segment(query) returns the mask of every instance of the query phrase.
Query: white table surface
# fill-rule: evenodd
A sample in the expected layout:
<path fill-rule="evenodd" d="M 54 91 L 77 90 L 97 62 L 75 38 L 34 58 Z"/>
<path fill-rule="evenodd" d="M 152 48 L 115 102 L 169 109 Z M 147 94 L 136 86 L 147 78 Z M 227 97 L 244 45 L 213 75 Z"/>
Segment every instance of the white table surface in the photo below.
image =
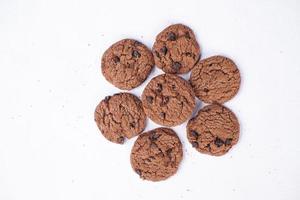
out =
<path fill-rule="evenodd" d="M 97 0 L 93 1 L 63 0 L 0 0 L 0 7 L 0 142 L 0 200 L 93 200 L 128 199 L 132 200 L 177 199 L 204 199 L 257 200 L 261 199 L 284 200 L 300 199 L 300 57 L 300 0 L 262 0 L 244 1 L 234 0 L 218 1 L 180 0 L 156 1 L 129 1 Z M 202 49 L 202 58 L 218 54 L 229 56 L 236 62 L 241 72 L 242 80 L 241 88 L 237 96 L 225 104 L 238 115 L 241 126 L 241 136 L 238 144 L 227 154 L 221 157 L 214 157 L 197 153 L 186 140 L 185 123 L 174 128 L 182 140 L 184 149 L 184 158 L 176 175 L 165 181 L 156 183 L 140 180 L 130 167 L 129 156 L 135 138 L 122 145 L 116 145 L 105 140 L 94 123 L 93 116 L 95 107 L 102 98 L 121 91 L 105 81 L 100 72 L 100 56 L 113 43 L 126 37 L 138 39 L 151 48 L 157 33 L 170 24 L 182 22 L 194 30 Z M 143 88 L 150 78 L 144 84 L 130 92 L 140 96 Z M 159 126 L 148 120 L 147 131 Z M 150 77 L 163 73 L 156 68 Z"/>

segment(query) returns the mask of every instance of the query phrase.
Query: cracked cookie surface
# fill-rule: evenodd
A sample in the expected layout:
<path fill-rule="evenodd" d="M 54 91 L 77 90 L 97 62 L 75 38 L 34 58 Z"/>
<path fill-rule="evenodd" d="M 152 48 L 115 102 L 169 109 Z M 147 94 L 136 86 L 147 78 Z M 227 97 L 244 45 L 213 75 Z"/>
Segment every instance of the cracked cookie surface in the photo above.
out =
<path fill-rule="evenodd" d="M 150 73 L 154 65 L 154 59 L 151 51 L 143 44 L 135 40 L 129 39 L 124 39 L 114 44 L 106 50 L 102 57 L 101 65 L 102 73 L 106 79 L 108 81 L 112 84 L 120 89 L 129 90 L 134 88 L 138 86 L 144 82 Z"/>
<path fill-rule="evenodd" d="M 166 128 L 158 128 L 141 134 L 135 142 L 131 152 L 130 158 L 132 167 L 137 174 L 143 179 L 154 181 L 159 181 L 164 180 L 175 174 L 178 168 L 183 156 L 182 145 L 176 133 L 172 129 Z"/>
<path fill-rule="evenodd" d="M 98 104 L 95 111 L 94 118 L 98 127 L 105 138 L 112 142 L 120 144 L 124 143 L 125 138 L 129 139 L 137 135 L 143 131 L 146 125 L 146 116 L 143 110 L 141 101 L 135 96 L 129 93 L 119 93 L 112 96 L 108 96 Z"/>
<path fill-rule="evenodd" d="M 239 89 L 241 80 L 239 71 L 237 67 L 234 62 L 230 59 L 222 56 L 213 56 L 206 59 L 199 61 L 196 65 L 191 71 L 190 82 L 194 90 L 196 96 L 201 100 L 206 103 L 212 103 L 216 102 L 219 103 L 223 103 L 229 100 L 235 96 Z"/>
<path fill-rule="evenodd" d="M 239 138 L 239 123 L 234 113 L 227 108 L 221 105 L 217 104 L 214 104 L 203 107 L 198 113 L 195 117 L 189 120 L 187 127 L 187 135 L 188 139 L 192 146 L 200 152 L 216 156 L 220 156 L 228 152 L 231 147 L 237 143 Z"/>
<path fill-rule="evenodd" d="M 152 120 L 158 124 L 170 127 L 171 126 L 175 126 L 180 124 L 187 120 L 191 115 L 195 106 L 195 96 L 193 91 L 189 83 L 182 78 L 178 76 L 170 74 L 163 74 L 153 78 L 148 84 L 145 88 L 142 94 L 142 101 L 145 113 Z"/>
<path fill-rule="evenodd" d="M 165 72 L 167 73 L 178 74 L 186 73 L 192 69 L 200 57 L 200 48 L 196 40 L 196 38 L 192 30 L 188 27 L 184 25 L 180 24 L 175 24 L 166 28 L 161 32 L 157 35 L 156 40 L 154 44 L 152 49 L 154 56 L 155 64 Z"/>

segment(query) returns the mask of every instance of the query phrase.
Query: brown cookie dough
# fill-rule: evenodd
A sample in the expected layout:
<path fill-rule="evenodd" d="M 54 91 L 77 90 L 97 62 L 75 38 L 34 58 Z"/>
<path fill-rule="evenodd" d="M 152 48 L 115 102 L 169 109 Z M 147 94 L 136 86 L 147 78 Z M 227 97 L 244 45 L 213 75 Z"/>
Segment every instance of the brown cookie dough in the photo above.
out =
<path fill-rule="evenodd" d="M 205 107 L 198 112 L 197 116 L 189 120 L 187 127 L 187 136 L 189 141 L 195 149 L 196 148 L 199 152 L 216 156 L 220 156 L 228 152 L 230 148 L 238 142 L 239 136 L 239 123 L 234 113 L 227 108 L 221 105 L 217 104 L 212 104 Z"/>
<path fill-rule="evenodd" d="M 154 181 L 159 181 L 164 180 L 171 176 L 175 174 L 182 159 L 183 154 L 182 147 L 180 140 L 176 134 L 172 129 L 166 128 L 158 128 L 151 131 L 141 134 L 135 142 L 131 152 L 131 163 L 132 167 L 137 174 L 143 179 Z"/>
<path fill-rule="evenodd" d="M 215 56 L 202 60 L 192 69 L 190 78 L 190 82 L 195 92 L 195 95 L 201 100 L 206 103 L 212 103 L 216 102 L 219 103 L 223 103 L 229 100 L 236 95 L 239 89 L 241 80 L 239 71 L 237 67 L 234 62 L 230 59 L 222 56 Z"/>
<path fill-rule="evenodd" d="M 100 102 L 95 111 L 94 118 L 96 122 L 98 127 L 106 139 L 112 142 L 122 144 L 124 143 L 125 137 L 129 139 L 137 135 L 143 131 L 145 127 L 146 123 L 146 116 L 143 110 L 141 101 L 135 96 L 129 93 L 119 93 L 112 96 L 109 96 Z"/>
<path fill-rule="evenodd" d="M 130 39 L 124 39 L 114 44 L 110 47 L 106 51 L 103 55 L 101 64 L 102 72 L 107 81 L 120 89 L 129 90 L 138 86 L 143 83 L 150 73 L 154 65 L 154 61 L 152 53 L 145 45 L 137 41 Z"/>
<path fill-rule="evenodd" d="M 192 69 L 200 57 L 200 48 L 196 40 L 196 38 L 192 30 L 188 27 L 184 25 L 180 24 L 176 24 L 170 26 L 166 28 L 161 32 L 157 35 L 156 40 L 152 49 L 154 56 L 155 64 L 165 72 L 167 73 L 178 74 L 186 73 Z"/>
<path fill-rule="evenodd" d="M 170 74 L 163 74 L 153 78 L 148 84 L 145 88 L 142 95 L 142 101 L 145 113 L 152 120 L 157 123 L 161 125 L 168 126 L 173 126 L 178 125 L 182 123 L 188 119 L 191 115 L 195 106 L 195 98 L 194 93 L 189 83 L 180 77 Z"/>

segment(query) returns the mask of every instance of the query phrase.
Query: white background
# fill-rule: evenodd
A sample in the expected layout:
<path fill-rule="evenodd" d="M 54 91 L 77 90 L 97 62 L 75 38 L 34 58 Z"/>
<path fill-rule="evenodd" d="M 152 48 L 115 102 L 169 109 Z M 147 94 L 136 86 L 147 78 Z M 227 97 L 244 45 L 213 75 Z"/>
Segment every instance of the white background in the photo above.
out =
<path fill-rule="evenodd" d="M 179 199 L 250 199 L 295 200 L 300 198 L 300 54 L 300 0 L 269 0 L 183 1 L 170 0 L 166 1 L 129 1 L 97 0 L 93 1 L 63 0 L 0 0 L 0 192 L 0 200 L 71 200 L 128 199 L 132 200 Z M 213 157 L 196 152 L 187 141 L 185 130 L 186 123 L 174 128 L 181 138 L 184 148 L 184 159 L 177 174 L 165 181 L 156 183 L 140 180 L 130 167 L 129 157 L 131 148 L 135 138 L 122 145 L 118 145 L 108 142 L 100 133 L 93 120 L 94 109 L 102 98 L 120 91 L 105 80 L 100 71 L 100 60 L 102 53 L 113 43 L 126 37 L 138 39 L 151 48 L 157 33 L 170 24 L 179 22 L 190 26 L 195 32 L 202 49 L 202 58 L 217 54 L 229 56 L 236 62 L 241 72 L 242 80 L 241 88 L 237 96 L 225 104 L 238 115 L 241 126 L 241 135 L 239 143 L 227 154 L 221 157 Z M 143 88 L 150 78 L 144 84 L 130 92 L 140 96 Z M 147 131 L 158 126 L 148 119 Z M 163 73 L 156 68 L 150 77 Z"/>

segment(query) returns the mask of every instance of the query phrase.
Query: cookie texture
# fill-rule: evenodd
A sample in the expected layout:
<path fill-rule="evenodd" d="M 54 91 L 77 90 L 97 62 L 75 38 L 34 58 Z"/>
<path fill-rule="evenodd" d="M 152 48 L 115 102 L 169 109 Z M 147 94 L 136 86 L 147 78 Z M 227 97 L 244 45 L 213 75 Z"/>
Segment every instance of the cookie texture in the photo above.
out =
<path fill-rule="evenodd" d="M 230 59 L 222 56 L 213 56 L 198 62 L 196 66 L 192 69 L 190 78 L 190 82 L 195 92 L 195 95 L 201 100 L 206 103 L 223 103 L 229 100 L 235 96 L 239 89 L 241 80 L 239 71 L 237 67 L 234 62 Z"/>
<path fill-rule="evenodd" d="M 182 149 L 182 145 L 178 137 L 175 132 L 171 129 L 167 128 L 158 128 L 151 131 L 141 134 L 135 142 L 131 152 L 131 163 L 132 167 L 136 173 L 140 176 L 140 178 L 152 181 L 159 181 L 164 180 L 175 174 L 182 159 L 183 153 Z"/>
<path fill-rule="evenodd" d="M 191 115 L 195 106 L 195 96 L 193 91 L 189 83 L 180 77 L 172 74 L 163 74 L 153 78 L 148 84 L 145 88 L 142 94 L 142 101 L 145 113 L 152 120 L 158 124 L 170 127 L 171 126 L 179 125 L 188 119 Z"/>
<path fill-rule="evenodd" d="M 138 86 L 143 83 L 150 73 L 154 65 L 154 61 L 152 53 L 145 45 L 135 40 L 129 39 L 124 39 L 114 44 L 106 50 L 102 57 L 101 67 L 104 78 L 112 84 L 120 89 L 129 90 Z"/>
<path fill-rule="evenodd" d="M 198 112 L 197 116 L 189 120 L 187 127 L 187 136 L 189 141 L 195 149 L 202 153 L 208 154 L 216 156 L 220 156 L 228 152 L 231 147 L 237 143 L 239 138 L 239 123 L 234 113 L 227 108 L 221 105 L 217 104 L 212 104 L 205 107 Z"/>
<path fill-rule="evenodd" d="M 165 72 L 167 73 L 178 74 L 186 73 L 192 69 L 200 57 L 200 48 L 196 40 L 196 38 L 192 30 L 188 27 L 182 24 L 175 24 L 166 28 L 161 32 L 157 35 L 156 40 L 154 44 L 152 49 L 154 56 L 155 64 Z"/>
<path fill-rule="evenodd" d="M 143 131 L 146 125 L 146 116 L 143 110 L 141 101 L 135 96 L 129 93 L 119 93 L 112 96 L 108 96 L 103 100 L 99 104 L 96 108 L 94 118 L 96 122 L 98 127 L 105 138 L 112 142 L 120 144 L 124 143 L 125 138 L 129 139 L 137 135 Z"/>

